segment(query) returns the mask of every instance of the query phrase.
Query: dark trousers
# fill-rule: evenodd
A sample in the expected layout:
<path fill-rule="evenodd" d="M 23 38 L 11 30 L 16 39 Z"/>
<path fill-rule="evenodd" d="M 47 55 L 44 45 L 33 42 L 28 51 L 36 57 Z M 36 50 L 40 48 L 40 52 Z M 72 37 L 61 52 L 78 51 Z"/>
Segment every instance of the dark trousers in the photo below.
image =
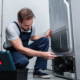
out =
<path fill-rule="evenodd" d="M 11 51 L 12 57 L 16 66 L 16 68 L 25 68 L 29 63 L 29 59 L 33 58 L 31 56 L 27 56 L 23 54 L 16 51 Z M 27 47 L 34 50 L 47 52 L 49 47 L 49 39 L 47 37 L 43 37 L 35 41 L 29 45 Z M 37 59 L 35 63 L 34 69 L 47 69 L 47 60 L 41 57 L 37 57 Z"/>

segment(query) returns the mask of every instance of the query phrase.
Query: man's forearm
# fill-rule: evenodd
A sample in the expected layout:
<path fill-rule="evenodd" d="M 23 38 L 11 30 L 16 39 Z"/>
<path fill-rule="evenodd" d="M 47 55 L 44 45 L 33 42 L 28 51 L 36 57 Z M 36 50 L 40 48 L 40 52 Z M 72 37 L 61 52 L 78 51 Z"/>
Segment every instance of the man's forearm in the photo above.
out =
<path fill-rule="evenodd" d="M 23 47 L 17 51 L 19 51 L 19 52 L 28 56 L 32 56 L 43 57 L 43 55 L 41 55 L 45 52 L 33 50 L 25 47 Z"/>
<path fill-rule="evenodd" d="M 34 41 L 40 39 L 38 38 L 47 37 L 45 35 L 43 36 L 38 36 L 36 35 L 32 37 L 31 40 Z"/>
<path fill-rule="evenodd" d="M 53 59 L 58 56 L 55 56 L 55 54 L 51 52 L 45 52 L 33 50 L 25 47 L 24 47 L 20 50 L 19 51 L 19 52 L 28 56 L 34 57 L 32 56 L 39 57 L 43 57 L 43 58 L 48 60 L 49 59 Z"/>

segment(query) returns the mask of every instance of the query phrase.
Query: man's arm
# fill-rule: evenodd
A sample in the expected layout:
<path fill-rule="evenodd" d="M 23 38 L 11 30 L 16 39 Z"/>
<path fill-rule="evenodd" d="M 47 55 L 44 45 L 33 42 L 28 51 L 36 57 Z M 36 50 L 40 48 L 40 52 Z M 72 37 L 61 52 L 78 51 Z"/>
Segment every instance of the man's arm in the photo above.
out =
<path fill-rule="evenodd" d="M 20 38 L 18 38 L 12 41 L 11 42 L 11 43 L 16 50 L 21 53 L 26 55 L 31 56 L 42 57 L 46 59 L 54 59 L 56 57 L 54 53 L 50 52 L 46 52 L 38 51 L 27 48 L 22 45 L 22 42 Z"/>
<path fill-rule="evenodd" d="M 45 36 L 41 36 L 35 35 L 33 36 L 29 39 L 33 41 L 37 40 L 42 37 L 47 37 Z"/>
<path fill-rule="evenodd" d="M 49 29 L 44 36 L 39 36 L 35 35 L 30 38 L 30 40 L 34 41 L 42 37 L 45 37 L 50 38 L 51 33 L 51 29 Z"/>

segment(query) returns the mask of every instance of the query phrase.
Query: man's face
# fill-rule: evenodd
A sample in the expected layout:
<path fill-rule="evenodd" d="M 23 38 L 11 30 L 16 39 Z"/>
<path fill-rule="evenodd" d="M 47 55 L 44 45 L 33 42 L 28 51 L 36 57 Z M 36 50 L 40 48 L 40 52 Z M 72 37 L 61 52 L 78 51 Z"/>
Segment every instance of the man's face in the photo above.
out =
<path fill-rule="evenodd" d="M 24 30 L 27 31 L 29 31 L 30 30 L 33 23 L 33 18 L 29 20 L 25 20 L 25 18 L 22 23 L 19 22 L 20 27 Z"/>

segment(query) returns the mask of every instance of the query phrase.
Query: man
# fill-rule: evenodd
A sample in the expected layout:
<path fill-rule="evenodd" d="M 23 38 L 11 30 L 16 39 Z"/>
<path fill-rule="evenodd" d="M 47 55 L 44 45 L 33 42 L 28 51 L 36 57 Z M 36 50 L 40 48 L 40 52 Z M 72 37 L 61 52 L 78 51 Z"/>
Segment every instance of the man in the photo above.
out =
<path fill-rule="evenodd" d="M 40 71 L 42 68 L 42 70 L 47 69 L 47 59 L 54 59 L 56 57 L 54 53 L 50 52 L 46 52 L 48 51 L 49 43 L 49 39 L 47 38 L 50 38 L 51 29 L 50 28 L 44 36 L 39 36 L 35 35 L 35 27 L 33 23 L 33 18 L 35 17 L 32 11 L 28 8 L 24 8 L 22 9 L 18 12 L 18 20 L 13 22 L 14 23 L 9 24 L 7 28 L 6 29 L 6 41 L 3 46 L 5 49 L 10 51 L 15 64 L 16 68 L 21 69 L 25 68 L 28 64 L 29 63 L 29 59 L 30 59 L 35 56 L 37 57 L 37 58 L 34 68 L 33 76 L 35 77 L 38 76 L 36 77 L 46 78 L 50 78 L 50 75 L 49 75 L 45 73 Z M 28 45 L 28 43 L 29 39 L 35 42 L 31 43 L 33 44 Z"/>

